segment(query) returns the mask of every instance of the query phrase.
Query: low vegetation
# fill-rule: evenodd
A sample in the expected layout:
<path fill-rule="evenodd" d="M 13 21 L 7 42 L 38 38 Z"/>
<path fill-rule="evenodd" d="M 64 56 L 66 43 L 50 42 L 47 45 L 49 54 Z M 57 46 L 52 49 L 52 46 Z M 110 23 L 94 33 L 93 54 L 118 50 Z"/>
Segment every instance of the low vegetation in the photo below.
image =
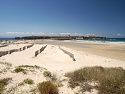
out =
<path fill-rule="evenodd" d="M 31 68 L 35 68 L 38 69 L 42 67 L 36 65 L 35 66 L 27 65 L 21 65 L 23 66 L 18 66 L 21 67 Z"/>
<path fill-rule="evenodd" d="M 20 86 L 22 86 L 26 83 L 22 82 L 21 82 L 17 85 Z"/>
<path fill-rule="evenodd" d="M 90 91 L 93 89 L 97 89 L 99 91 L 98 94 L 125 94 L 125 71 L 124 69 L 120 67 L 116 68 L 105 68 L 98 66 L 94 66 L 96 67 L 86 67 L 75 71 L 70 73 L 67 73 L 66 76 L 69 77 L 69 86 L 73 88 L 77 87 L 75 86 L 80 86 L 81 90 L 80 90 L 81 92 Z"/>
<path fill-rule="evenodd" d="M 13 65 L 10 63 L 4 62 L 0 62 L 0 64 L 7 65 L 5 66 L 11 67 Z"/>
<path fill-rule="evenodd" d="M 22 83 L 21 81 L 18 85 L 18 86 L 22 86 L 26 84 L 30 84 L 30 85 L 34 83 L 34 81 L 32 79 L 28 78 L 26 79 L 24 79 Z"/>
<path fill-rule="evenodd" d="M 1 79 L 0 82 L 0 94 L 3 94 L 3 92 L 5 88 L 5 87 L 11 79 L 12 78 L 4 78 L 6 79 Z"/>
<path fill-rule="evenodd" d="M 37 72 L 38 69 L 41 73 L 43 70 L 47 70 L 46 69 L 36 65 L 32 66 L 33 65 L 22 65 L 17 67 L 16 67 L 14 71 L 14 72 L 18 73 L 21 72 L 25 74 L 29 74 L 27 73 L 32 72 L 32 73 L 35 72 L 33 73 Z"/>
<path fill-rule="evenodd" d="M 41 94 L 59 94 L 58 91 L 58 87 L 50 81 L 46 81 L 38 84 L 38 88 Z"/>
<path fill-rule="evenodd" d="M 37 94 L 35 93 L 39 90 L 38 89 L 37 87 L 32 87 L 34 88 L 31 88 L 30 92 L 32 92 L 32 94 Z"/>
<path fill-rule="evenodd" d="M 51 76 L 51 81 L 56 82 L 58 80 L 57 75 L 56 73 L 52 73 Z"/>
<path fill-rule="evenodd" d="M 62 87 L 63 85 L 59 78 L 58 79 L 57 74 L 49 72 L 50 71 L 44 71 L 43 75 L 46 77 L 50 78 L 46 80 L 49 80 L 56 84 L 58 87 Z"/>
<path fill-rule="evenodd" d="M 25 74 L 26 74 L 26 69 L 19 67 L 17 67 L 14 71 L 17 73 L 21 72 Z"/>
<path fill-rule="evenodd" d="M 3 69 L 0 69 L 0 73 L 6 72 L 11 68 L 12 64 L 10 63 L 4 62 L 0 62 L 1 65 L 3 65 L 5 66 L 1 68 Z"/>
<path fill-rule="evenodd" d="M 27 84 L 33 84 L 34 82 L 32 79 L 28 78 L 26 80 L 25 78 L 23 82 Z"/>
<path fill-rule="evenodd" d="M 52 75 L 51 72 L 47 71 L 44 71 L 43 75 L 46 77 L 50 77 L 51 79 Z"/>

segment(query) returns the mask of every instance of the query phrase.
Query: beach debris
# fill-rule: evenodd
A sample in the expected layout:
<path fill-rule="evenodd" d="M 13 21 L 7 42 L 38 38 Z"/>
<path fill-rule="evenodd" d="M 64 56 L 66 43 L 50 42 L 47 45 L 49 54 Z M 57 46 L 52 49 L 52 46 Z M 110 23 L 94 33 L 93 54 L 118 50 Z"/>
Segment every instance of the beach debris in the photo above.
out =
<path fill-rule="evenodd" d="M 19 51 L 22 51 L 22 48 L 19 48 Z"/>
<path fill-rule="evenodd" d="M 33 46 L 34 44 L 26 46 L 22 47 L 24 48 L 19 48 L 19 51 L 22 51 L 29 48 Z"/>
<path fill-rule="evenodd" d="M 23 49 L 24 51 L 26 48 L 26 46 L 24 46 Z"/>
<path fill-rule="evenodd" d="M 27 49 L 33 46 L 34 44 L 26 46 L 25 46 L 21 49 L 20 47 L 20 51 Z"/>
<path fill-rule="evenodd" d="M 8 50 L 10 51 L 0 51 L 0 57 L 4 56 L 5 55 L 10 54 L 14 52 L 22 51 L 33 46 L 34 44 L 26 46 L 23 47 L 23 48 Z M 4 45 L 4 47 L 8 46 L 9 45 Z M 1 47 L 1 46 L 0 45 L 0 47 Z M 45 48 L 44 47 L 44 49 L 45 49 Z"/>
<path fill-rule="evenodd" d="M 44 50 L 47 46 L 47 45 L 43 47 L 35 52 L 35 57 L 43 51 L 44 51 Z"/>
<path fill-rule="evenodd" d="M 18 49 L 15 49 L 8 51 L 9 53 L 10 54 L 14 52 L 18 52 L 20 50 Z"/>
<path fill-rule="evenodd" d="M 74 59 L 74 54 L 71 53 L 65 50 L 60 47 L 59 47 L 63 52 L 71 57 L 73 61 L 76 61 L 75 57 Z"/>
<path fill-rule="evenodd" d="M 40 54 L 43 50 L 44 52 L 44 50 L 47 46 L 48 45 L 45 46 L 40 49 Z"/>
<path fill-rule="evenodd" d="M 8 51 L 0 51 L 0 57 L 1 57 L 8 54 Z"/>
<path fill-rule="evenodd" d="M 0 47 L 5 47 L 9 45 L 7 45 L 0 45 Z"/>
<path fill-rule="evenodd" d="M 35 57 L 39 54 L 39 50 L 38 49 L 35 53 Z"/>
<path fill-rule="evenodd" d="M 28 45 L 27 48 L 29 48 L 33 46 L 34 44 L 30 45 Z"/>
<path fill-rule="evenodd" d="M 44 50 L 43 46 L 40 50 L 40 53 Z"/>

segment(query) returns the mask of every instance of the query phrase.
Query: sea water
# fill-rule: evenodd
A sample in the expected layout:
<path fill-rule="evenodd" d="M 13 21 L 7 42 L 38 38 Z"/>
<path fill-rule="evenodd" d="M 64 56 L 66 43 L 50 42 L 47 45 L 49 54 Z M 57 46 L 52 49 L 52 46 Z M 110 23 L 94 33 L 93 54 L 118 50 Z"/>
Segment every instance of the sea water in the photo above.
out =
<path fill-rule="evenodd" d="M 70 40 L 73 42 L 91 42 L 104 43 L 112 43 L 125 44 L 125 38 L 106 38 L 108 39 L 100 40 Z M 15 38 L 0 38 L 0 40 L 15 40 Z"/>
<path fill-rule="evenodd" d="M 0 40 L 15 40 L 15 38 L 0 38 Z"/>
<path fill-rule="evenodd" d="M 72 40 L 72 42 L 82 42 L 80 43 L 85 42 L 90 42 L 103 43 L 112 43 L 121 44 L 125 44 L 125 38 L 106 38 L 108 39 L 100 40 Z"/>

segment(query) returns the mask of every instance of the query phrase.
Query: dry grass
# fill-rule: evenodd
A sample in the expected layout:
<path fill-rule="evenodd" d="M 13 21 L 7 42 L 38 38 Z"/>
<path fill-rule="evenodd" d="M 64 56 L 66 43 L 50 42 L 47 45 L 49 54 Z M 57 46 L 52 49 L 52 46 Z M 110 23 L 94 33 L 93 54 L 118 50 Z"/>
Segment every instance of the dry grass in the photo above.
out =
<path fill-rule="evenodd" d="M 66 76 L 69 77 L 69 86 L 73 88 L 76 86 L 80 86 L 81 88 L 81 92 L 90 91 L 94 88 L 98 90 L 99 92 L 99 94 L 125 94 L 125 71 L 124 69 L 119 67 L 117 68 L 105 68 L 98 66 L 94 66 L 96 67 L 86 67 L 75 71 L 70 73 L 67 73 Z M 92 85 L 92 83 L 97 83 L 94 85 Z"/>
<path fill-rule="evenodd" d="M 26 69 L 19 67 L 17 67 L 14 71 L 17 73 L 21 72 L 25 74 L 26 74 Z"/>
<path fill-rule="evenodd" d="M 50 77 L 51 79 L 52 75 L 51 72 L 47 71 L 44 71 L 43 75 L 46 77 Z"/>
<path fill-rule="evenodd" d="M 6 79 L 1 79 L 0 82 L 0 94 L 3 94 L 3 92 L 5 88 L 5 87 L 11 79 L 12 78 L 4 78 Z"/>
<path fill-rule="evenodd" d="M 23 82 L 27 84 L 33 84 L 34 82 L 32 79 L 28 78 L 26 80 L 25 78 Z"/>
<path fill-rule="evenodd" d="M 4 62 L 0 62 L 0 64 L 7 65 L 5 66 L 11 67 L 13 65 L 10 63 Z"/>
<path fill-rule="evenodd" d="M 36 66 L 26 65 L 23 65 L 18 67 L 20 67 L 24 68 L 22 67 L 27 68 L 33 68 L 40 69 L 42 67 L 35 65 Z"/>
<path fill-rule="evenodd" d="M 0 73 L 7 72 L 10 68 L 11 70 L 12 64 L 10 63 L 4 62 L 0 62 L 0 64 L 6 66 L 0 70 Z"/>
<path fill-rule="evenodd" d="M 38 84 L 38 88 L 41 94 L 58 94 L 58 87 L 50 81 L 46 81 Z"/>

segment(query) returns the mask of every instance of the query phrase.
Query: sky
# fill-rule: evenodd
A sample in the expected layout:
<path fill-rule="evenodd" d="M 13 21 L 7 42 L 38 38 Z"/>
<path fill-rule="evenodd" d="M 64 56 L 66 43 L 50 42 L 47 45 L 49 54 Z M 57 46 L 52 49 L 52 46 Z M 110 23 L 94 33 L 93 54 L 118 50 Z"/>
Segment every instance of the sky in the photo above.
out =
<path fill-rule="evenodd" d="M 125 38 L 125 0 L 0 0 L 0 37 L 16 37 L 20 36 L 20 37 L 24 36 L 35 35 L 64 35 L 92 35 L 110 37 L 118 37 Z"/>

